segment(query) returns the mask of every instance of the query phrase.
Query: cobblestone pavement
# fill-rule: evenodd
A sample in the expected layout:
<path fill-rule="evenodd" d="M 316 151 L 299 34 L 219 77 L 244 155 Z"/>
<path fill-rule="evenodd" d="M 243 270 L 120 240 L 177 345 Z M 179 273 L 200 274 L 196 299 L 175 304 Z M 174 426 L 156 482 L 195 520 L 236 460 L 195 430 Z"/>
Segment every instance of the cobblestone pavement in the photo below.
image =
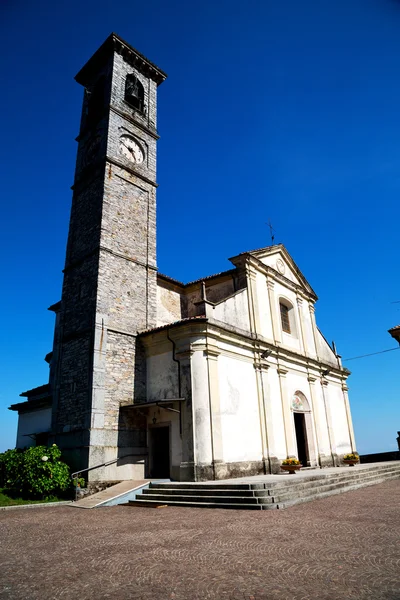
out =
<path fill-rule="evenodd" d="M 400 600 L 400 481 L 396 480 L 301 505 L 282 511 L 247 511 L 180 508 L 161 509 L 118 507 L 89 510 L 60 507 L 0 512 L 0 598 L 10 600 L 76 599 L 83 600 L 172 600 L 329 600 L 355 599 Z"/>

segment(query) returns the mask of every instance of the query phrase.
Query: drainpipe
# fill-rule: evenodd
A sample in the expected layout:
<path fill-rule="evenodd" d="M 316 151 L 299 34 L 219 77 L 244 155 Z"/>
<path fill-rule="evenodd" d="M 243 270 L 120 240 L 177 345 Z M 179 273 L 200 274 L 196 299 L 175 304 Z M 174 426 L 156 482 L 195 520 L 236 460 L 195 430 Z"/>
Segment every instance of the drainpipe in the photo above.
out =
<path fill-rule="evenodd" d="M 176 358 L 176 344 L 169 334 L 169 329 L 167 329 L 167 339 L 171 342 L 173 349 L 173 355 L 172 357 L 174 362 L 176 362 L 178 366 L 178 397 L 180 398 L 182 397 L 181 390 L 181 367 L 180 360 Z M 182 407 L 180 407 L 179 414 L 179 425 L 180 435 L 182 435 Z"/>

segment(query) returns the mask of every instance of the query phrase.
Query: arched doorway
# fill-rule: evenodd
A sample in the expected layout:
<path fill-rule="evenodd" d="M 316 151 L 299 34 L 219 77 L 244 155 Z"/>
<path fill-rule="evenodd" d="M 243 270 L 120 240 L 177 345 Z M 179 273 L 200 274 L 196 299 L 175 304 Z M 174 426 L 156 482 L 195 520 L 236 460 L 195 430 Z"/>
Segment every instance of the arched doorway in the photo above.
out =
<path fill-rule="evenodd" d="M 312 417 L 310 407 L 307 399 L 303 393 L 299 391 L 296 391 L 292 398 L 292 408 L 294 420 L 294 425 L 297 448 L 297 454 L 298 458 L 304 467 L 315 465 L 315 456 L 313 435 L 312 426 Z"/>

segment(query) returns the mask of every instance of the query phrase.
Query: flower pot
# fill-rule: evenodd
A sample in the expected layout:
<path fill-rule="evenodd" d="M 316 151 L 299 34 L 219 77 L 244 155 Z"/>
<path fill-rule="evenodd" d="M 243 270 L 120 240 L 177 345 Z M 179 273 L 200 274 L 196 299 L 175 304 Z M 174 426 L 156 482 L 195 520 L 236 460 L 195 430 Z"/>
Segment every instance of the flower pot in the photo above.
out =
<path fill-rule="evenodd" d="M 350 467 L 355 465 L 358 464 L 359 460 L 346 460 L 344 459 L 343 461 L 344 463 L 349 465 Z"/>
<path fill-rule="evenodd" d="M 281 465 L 280 467 L 281 469 L 289 472 L 289 474 L 296 474 L 296 471 L 301 469 L 302 465 L 301 464 L 299 465 Z"/>

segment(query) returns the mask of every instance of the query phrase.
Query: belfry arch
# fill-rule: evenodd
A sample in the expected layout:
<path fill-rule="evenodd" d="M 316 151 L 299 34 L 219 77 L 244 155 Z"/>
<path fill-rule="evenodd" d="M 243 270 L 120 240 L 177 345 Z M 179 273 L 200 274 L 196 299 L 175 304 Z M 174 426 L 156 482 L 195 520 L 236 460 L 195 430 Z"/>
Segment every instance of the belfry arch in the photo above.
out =
<path fill-rule="evenodd" d="M 316 448 L 314 430 L 313 417 L 310 404 L 307 398 L 302 392 L 298 390 L 293 394 L 292 399 L 291 407 L 293 415 L 293 424 L 297 449 L 297 456 L 304 467 L 318 465 L 318 458 Z"/>

